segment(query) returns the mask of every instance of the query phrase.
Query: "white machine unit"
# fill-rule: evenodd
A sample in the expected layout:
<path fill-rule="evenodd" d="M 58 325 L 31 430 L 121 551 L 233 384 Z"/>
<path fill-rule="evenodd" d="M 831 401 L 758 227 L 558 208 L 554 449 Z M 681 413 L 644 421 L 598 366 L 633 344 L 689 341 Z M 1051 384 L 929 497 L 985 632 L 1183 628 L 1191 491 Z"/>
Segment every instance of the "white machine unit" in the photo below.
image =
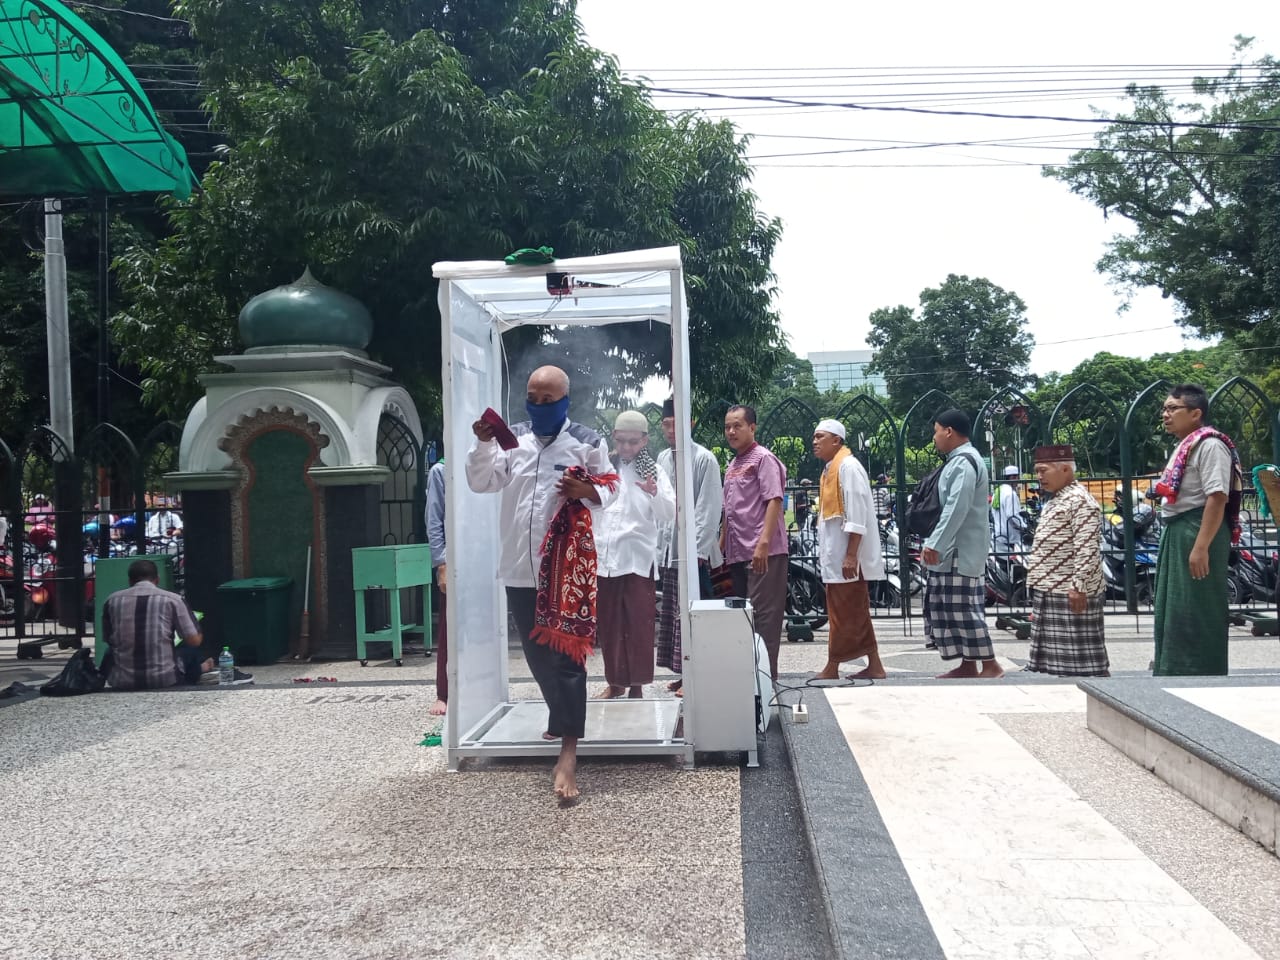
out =
<path fill-rule="evenodd" d="M 686 735 L 692 734 L 693 749 L 700 752 L 727 751 L 747 751 L 749 767 L 758 766 L 757 725 L 757 696 L 760 687 L 752 607 L 729 607 L 721 600 L 694 600 L 690 610 L 691 639 L 685 642 L 686 675 L 698 679 L 694 690 L 685 692 L 684 707 L 692 722 L 686 724 Z M 763 665 L 767 677 L 768 663 L 767 656 Z M 765 698 L 761 707 L 767 713 Z"/>

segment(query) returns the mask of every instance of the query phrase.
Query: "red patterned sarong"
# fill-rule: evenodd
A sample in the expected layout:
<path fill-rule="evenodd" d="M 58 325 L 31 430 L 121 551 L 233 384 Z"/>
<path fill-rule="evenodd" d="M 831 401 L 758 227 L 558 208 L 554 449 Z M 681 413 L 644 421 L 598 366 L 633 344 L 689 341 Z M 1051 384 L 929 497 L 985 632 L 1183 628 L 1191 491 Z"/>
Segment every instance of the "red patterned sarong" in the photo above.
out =
<path fill-rule="evenodd" d="M 535 624 L 531 637 L 535 642 L 567 655 L 580 665 L 584 665 L 593 648 L 596 634 L 597 564 L 590 509 L 577 499 L 565 503 L 553 518 L 543 542 L 536 601 Z M 573 466 L 565 474 L 612 490 L 620 479 L 616 474 L 593 476 L 580 466 Z"/>

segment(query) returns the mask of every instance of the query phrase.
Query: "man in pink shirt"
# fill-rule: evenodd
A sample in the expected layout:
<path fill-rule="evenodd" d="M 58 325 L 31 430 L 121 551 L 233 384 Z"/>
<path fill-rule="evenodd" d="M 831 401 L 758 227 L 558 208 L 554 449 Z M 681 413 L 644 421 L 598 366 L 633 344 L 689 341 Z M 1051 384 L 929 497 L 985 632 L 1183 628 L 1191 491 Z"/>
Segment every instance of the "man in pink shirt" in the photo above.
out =
<path fill-rule="evenodd" d="M 783 513 L 786 469 L 777 457 L 755 441 L 757 425 L 755 409 L 735 404 L 725 415 L 725 437 L 735 456 L 726 469 L 724 481 L 724 525 L 722 533 L 722 549 L 733 576 L 735 593 L 749 598 L 754 612 L 755 629 L 764 642 L 769 655 L 771 675 L 775 681 L 778 675 L 778 660 L 785 610 L 788 564 L 788 544 Z"/>

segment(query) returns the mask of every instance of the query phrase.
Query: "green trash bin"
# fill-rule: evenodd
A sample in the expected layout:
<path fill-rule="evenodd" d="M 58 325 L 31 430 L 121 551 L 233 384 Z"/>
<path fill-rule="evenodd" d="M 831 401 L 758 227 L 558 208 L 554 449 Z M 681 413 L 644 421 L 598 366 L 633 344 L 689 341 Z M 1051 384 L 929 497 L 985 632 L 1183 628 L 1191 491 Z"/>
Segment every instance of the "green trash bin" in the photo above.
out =
<path fill-rule="evenodd" d="M 128 588 L 128 568 L 138 559 L 150 559 L 156 564 L 160 588 L 172 592 L 174 588 L 174 562 L 176 558 L 169 554 L 100 558 L 94 561 L 95 661 L 100 666 L 107 650 L 103 627 L 103 613 L 106 601 L 111 594 Z"/>
<path fill-rule="evenodd" d="M 292 580 L 284 577 L 258 577 L 225 582 L 217 590 L 223 645 L 229 647 L 237 664 L 271 664 L 287 654 L 290 636 L 290 599 Z"/>

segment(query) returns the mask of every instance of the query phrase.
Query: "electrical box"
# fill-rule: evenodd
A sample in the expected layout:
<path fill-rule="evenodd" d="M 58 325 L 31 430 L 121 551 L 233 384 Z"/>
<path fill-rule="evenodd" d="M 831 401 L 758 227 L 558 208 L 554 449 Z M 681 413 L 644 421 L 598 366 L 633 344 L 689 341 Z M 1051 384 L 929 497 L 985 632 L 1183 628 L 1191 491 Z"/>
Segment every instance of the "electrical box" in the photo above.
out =
<path fill-rule="evenodd" d="M 688 660 L 684 705 L 693 722 L 686 725 L 686 736 L 692 734 L 694 750 L 701 752 L 724 751 L 748 751 L 753 766 L 757 749 L 757 648 L 751 606 L 729 608 L 723 599 L 693 601 L 690 612 L 690 638 L 685 641 L 684 650 Z"/>

